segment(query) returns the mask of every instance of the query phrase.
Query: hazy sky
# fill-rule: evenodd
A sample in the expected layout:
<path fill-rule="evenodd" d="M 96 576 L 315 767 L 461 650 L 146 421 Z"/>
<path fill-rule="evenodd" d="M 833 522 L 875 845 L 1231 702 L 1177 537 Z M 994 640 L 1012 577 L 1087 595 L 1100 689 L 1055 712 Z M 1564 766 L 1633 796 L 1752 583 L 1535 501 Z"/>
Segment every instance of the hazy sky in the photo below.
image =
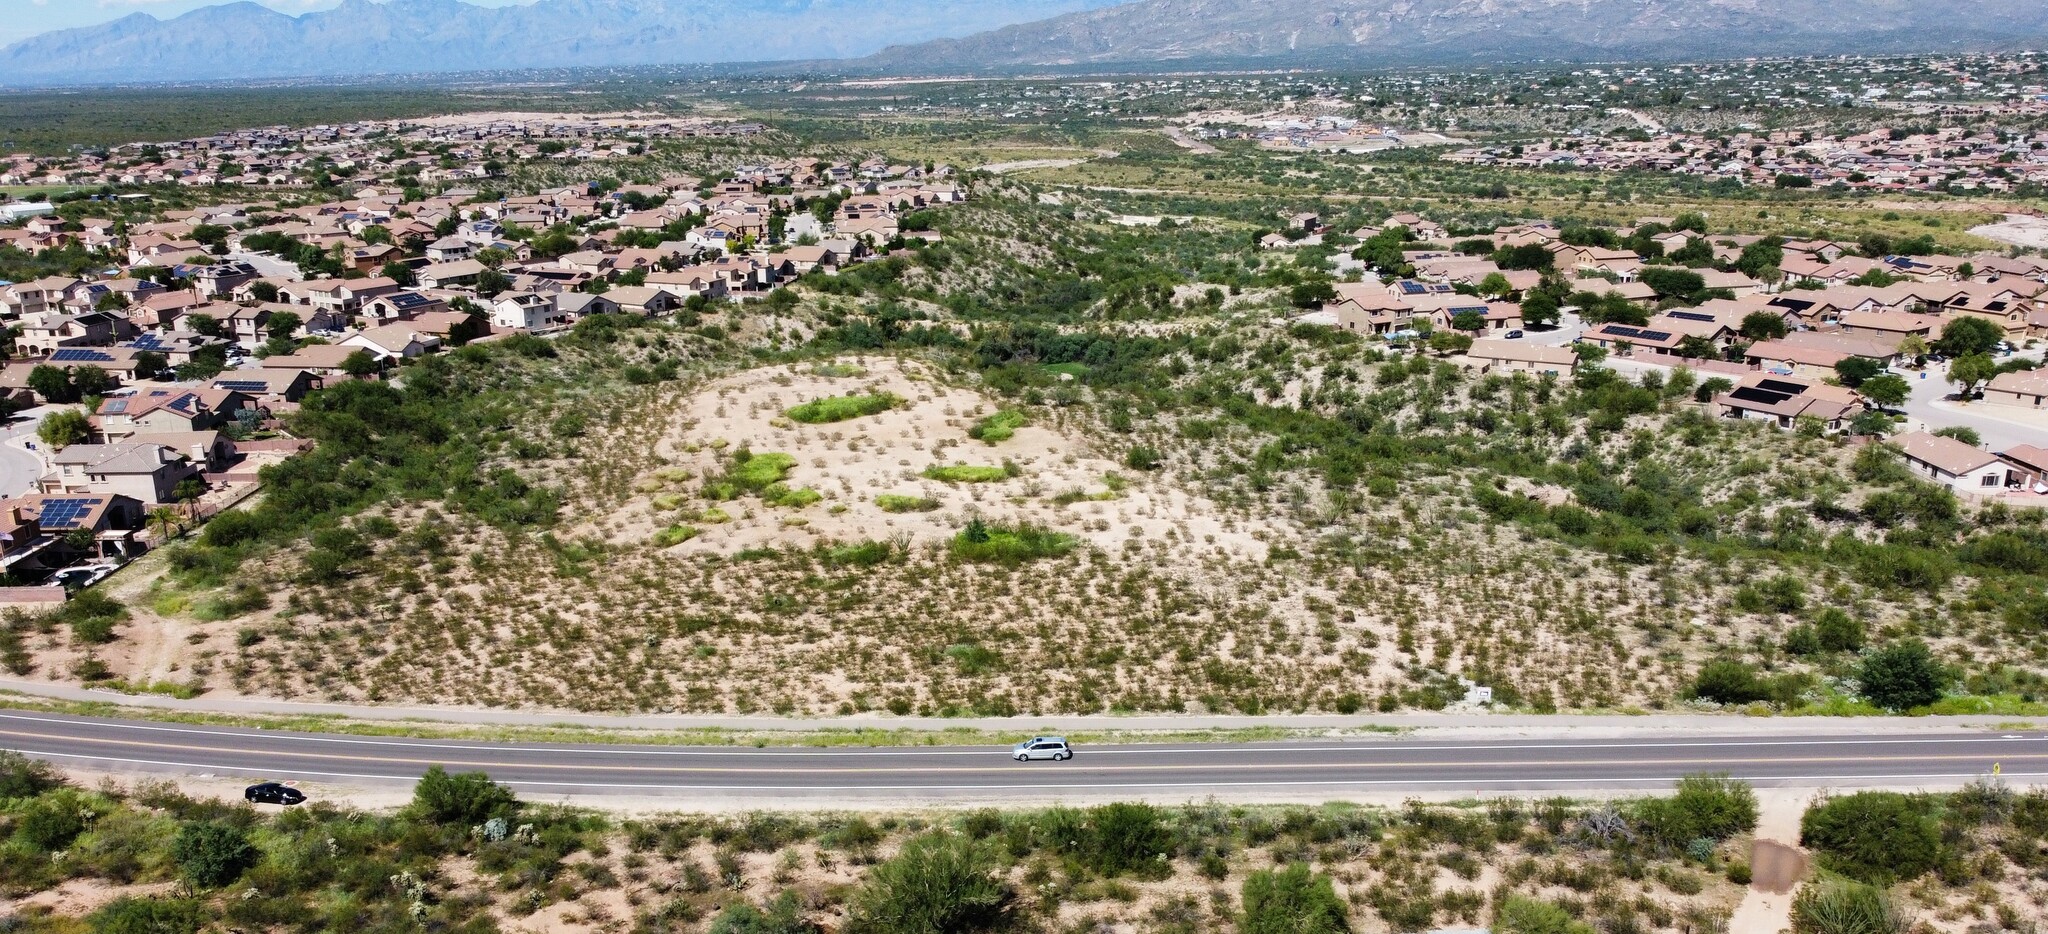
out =
<path fill-rule="evenodd" d="M 226 0 L 0 0 L 0 45 L 6 45 L 43 32 L 110 21 L 137 12 L 144 12 L 162 18 L 170 18 L 196 8 L 221 4 Z M 293 14 L 334 7 L 341 0 L 254 0 L 262 5 Z M 483 6 L 504 6 L 533 2 L 529 0 L 465 0 L 470 3 Z"/>

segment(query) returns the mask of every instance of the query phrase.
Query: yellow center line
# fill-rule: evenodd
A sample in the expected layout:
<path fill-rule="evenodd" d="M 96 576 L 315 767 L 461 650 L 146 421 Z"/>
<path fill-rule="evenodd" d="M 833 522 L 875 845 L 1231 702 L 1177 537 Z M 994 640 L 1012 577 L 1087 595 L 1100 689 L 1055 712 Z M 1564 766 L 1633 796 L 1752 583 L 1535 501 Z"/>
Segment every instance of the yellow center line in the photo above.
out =
<path fill-rule="evenodd" d="M 1880 755 L 1772 757 L 1768 758 L 1712 757 L 1621 759 L 1563 759 L 1474 762 L 1469 760 L 1230 764 L 1199 763 L 1103 766 L 1070 764 L 1063 767 L 1097 773 L 1188 771 L 1221 773 L 1351 769 L 1374 770 L 1640 767 L 1708 767 L 1724 771 L 1733 766 L 1902 762 L 2017 762 L 2048 761 L 2048 753 L 2004 752 L 1955 755 Z M 44 740 L 57 739 L 110 746 L 218 754 L 251 754 L 287 759 L 305 759 L 424 767 L 434 765 L 482 769 L 527 769 L 572 772 L 698 774 L 752 774 L 788 772 L 787 766 L 645 766 L 604 763 L 489 762 L 305 752 L 220 749 L 179 744 L 90 737 L 55 737 L 48 734 L 0 730 L 0 735 Z M 884 767 L 828 767 L 803 769 L 812 774 L 969 774 L 1014 773 L 1021 765 Z"/>

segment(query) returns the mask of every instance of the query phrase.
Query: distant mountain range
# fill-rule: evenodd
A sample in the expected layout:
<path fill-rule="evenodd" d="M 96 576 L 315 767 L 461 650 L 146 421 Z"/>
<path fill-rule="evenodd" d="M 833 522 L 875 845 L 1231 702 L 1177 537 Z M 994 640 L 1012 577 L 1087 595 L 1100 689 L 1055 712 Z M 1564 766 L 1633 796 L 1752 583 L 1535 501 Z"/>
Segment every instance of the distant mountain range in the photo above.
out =
<path fill-rule="evenodd" d="M 837 59 L 868 54 L 889 46 L 972 33 L 1037 18 L 1104 6 L 1117 0 L 811 0 L 539 0 L 531 5 L 485 8 L 454 0 L 346 0 L 335 9 L 292 16 L 247 1 L 204 7 L 165 21 L 140 12 L 106 24 L 42 34 L 0 50 L 0 84 L 15 86 L 392 74 L 596 66 Z"/>
<path fill-rule="evenodd" d="M 883 72 L 1111 67 L 1169 64 L 1312 65 L 1377 65 L 1546 60 L 1691 59 L 1845 53 L 1925 52 L 2039 45 L 2048 34 L 2048 7 L 2040 0 L 1141 0 L 965 36 L 894 48 L 850 65 Z"/>
<path fill-rule="evenodd" d="M 292 17 L 246 1 L 207 7 L 164 21 L 140 12 L 105 25 L 47 33 L 0 50 L 0 86 L 277 78 L 726 62 L 804 62 L 806 67 L 892 73 L 1199 66 L 1385 65 L 1532 60 L 1690 59 L 1862 52 L 1921 52 L 2040 45 L 2048 36 L 2043 0 L 1031 0 L 539 0 L 531 5 L 485 8 L 454 0 L 346 0 L 335 9 Z"/>

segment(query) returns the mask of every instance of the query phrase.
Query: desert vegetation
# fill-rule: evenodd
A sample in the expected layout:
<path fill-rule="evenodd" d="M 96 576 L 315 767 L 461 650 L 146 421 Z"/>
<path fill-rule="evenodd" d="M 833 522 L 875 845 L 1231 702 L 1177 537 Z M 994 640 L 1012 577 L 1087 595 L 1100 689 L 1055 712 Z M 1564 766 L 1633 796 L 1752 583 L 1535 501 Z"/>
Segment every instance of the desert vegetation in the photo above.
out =
<path fill-rule="evenodd" d="M 1739 851 L 1747 826 L 1724 815 L 1755 805 L 1742 787 L 1708 779 L 1690 795 L 1601 804 L 1558 799 L 1399 806 L 1248 807 L 1119 803 L 1091 807 L 890 814 L 655 814 L 625 819 L 522 802 L 481 774 L 429 771 L 406 807 L 384 813 L 316 803 L 281 813 L 185 796 L 164 783 L 75 787 L 41 765 L 0 755 L 1 887 L 11 902 L 0 914 L 16 930 L 194 934 L 212 923 L 315 931 L 440 929 L 478 932 L 536 928 L 565 932 L 1066 931 L 1110 926 L 1133 931 L 1372 932 L 1421 930 L 1439 924 L 1503 924 L 1507 930 L 1570 930 L 1593 925 L 1647 932 L 1714 931 L 1739 899 Z"/>

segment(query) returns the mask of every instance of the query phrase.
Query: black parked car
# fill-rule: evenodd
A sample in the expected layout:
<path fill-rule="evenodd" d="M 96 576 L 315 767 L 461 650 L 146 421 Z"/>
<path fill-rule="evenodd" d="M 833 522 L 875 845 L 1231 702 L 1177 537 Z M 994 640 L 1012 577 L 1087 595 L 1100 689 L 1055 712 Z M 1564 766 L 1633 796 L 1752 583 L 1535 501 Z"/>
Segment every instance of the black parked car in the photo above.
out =
<path fill-rule="evenodd" d="M 251 802 L 282 805 L 297 805 L 307 800 L 307 796 L 298 790 L 277 782 L 267 782 L 249 786 L 245 791 L 245 799 Z"/>

